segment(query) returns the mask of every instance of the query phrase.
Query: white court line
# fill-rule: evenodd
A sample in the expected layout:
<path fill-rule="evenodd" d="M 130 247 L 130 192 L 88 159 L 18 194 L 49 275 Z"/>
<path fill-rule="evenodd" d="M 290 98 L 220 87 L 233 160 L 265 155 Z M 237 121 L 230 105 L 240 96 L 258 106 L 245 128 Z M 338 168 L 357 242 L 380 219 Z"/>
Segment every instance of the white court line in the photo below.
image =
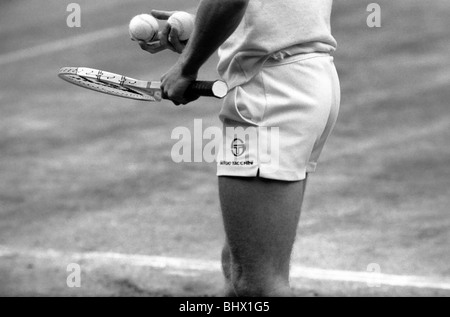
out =
<path fill-rule="evenodd" d="M 81 253 L 77 252 L 69 253 L 52 250 L 23 250 L 0 247 L 0 258 L 12 257 L 16 256 L 23 257 L 29 257 L 42 260 L 65 261 L 69 264 L 81 261 L 99 265 L 124 264 L 130 266 L 170 270 L 179 275 L 189 275 L 190 272 L 220 272 L 221 266 L 219 262 L 215 261 L 199 260 L 159 256 L 138 255 L 104 252 L 97 252 Z M 397 287 L 423 288 L 427 289 L 450 290 L 450 278 L 445 277 L 435 278 L 416 276 L 396 275 L 366 272 L 362 272 L 335 270 L 329 270 L 305 267 L 293 265 L 291 269 L 291 276 L 293 287 L 302 285 L 295 279 L 309 279 L 313 280 L 345 282 L 364 283 L 372 285 L 381 285 Z"/>
<path fill-rule="evenodd" d="M 122 25 L 120 26 L 112 27 L 89 33 L 56 41 L 50 42 L 36 46 L 23 49 L 16 51 L 10 52 L 0 56 L 0 66 L 22 61 L 28 59 L 63 51 L 70 48 L 89 44 L 100 41 L 114 38 L 120 36 L 128 36 L 128 25 Z M 197 7 L 192 7 L 184 10 L 188 12 L 194 12 Z"/>
<path fill-rule="evenodd" d="M 92 43 L 117 37 L 122 35 L 127 36 L 128 25 L 125 25 L 112 27 L 78 36 L 72 37 L 43 44 L 0 55 L 0 66 L 17 62 L 58 52 L 74 47 L 91 44 Z"/>

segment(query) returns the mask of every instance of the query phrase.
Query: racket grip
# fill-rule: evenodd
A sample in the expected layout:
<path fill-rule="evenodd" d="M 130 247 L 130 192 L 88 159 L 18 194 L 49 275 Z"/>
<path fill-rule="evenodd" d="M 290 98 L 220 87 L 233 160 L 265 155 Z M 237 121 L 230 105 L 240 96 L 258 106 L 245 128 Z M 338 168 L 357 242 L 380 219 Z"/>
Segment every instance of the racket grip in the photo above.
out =
<path fill-rule="evenodd" d="M 228 92 L 228 88 L 225 82 L 218 80 L 216 81 L 196 81 L 191 84 L 188 89 L 188 93 L 198 96 L 210 97 L 214 97 L 220 99 L 224 98 Z"/>

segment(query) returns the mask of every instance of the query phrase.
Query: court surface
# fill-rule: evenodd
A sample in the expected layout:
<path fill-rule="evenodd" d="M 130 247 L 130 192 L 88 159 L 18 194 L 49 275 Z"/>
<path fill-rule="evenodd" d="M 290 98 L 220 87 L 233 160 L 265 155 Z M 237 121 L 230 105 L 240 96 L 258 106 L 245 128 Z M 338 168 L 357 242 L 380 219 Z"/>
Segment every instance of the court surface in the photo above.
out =
<path fill-rule="evenodd" d="M 152 56 L 142 51 L 129 39 L 127 25 L 132 16 L 154 8 L 183 10 L 195 7 L 196 1 L 169 1 L 115 0 L 77 1 L 82 7 L 81 28 L 68 28 L 66 24 L 68 0 L 23 1 L 8 1 L 0 3 L 0 295 L 49 295 L 214 296 L 219 294 L 222 282 L 218 264 L 221 245 L 224 237 L 219 207 L 214 163 L 174 163 L 171 158 L 172 130 L 177 127 L 193 127 L 194 119 L 202 119 L 204 127 L 218 126 L 219 101 L 204 98 L 186 107 L 175 107 L 169 103 L 144 103 L 106 96 L 69 85 L 56 77 L 58 69 L 63 66 L 93 67 L 144 79 L 158 79 L 177 58 L 173 53 Z M 448 105 L 450 74 L 447 52 L 450 48 L 450 4 L 444 0 L 427 3 L 418 0 L 378 1 L 382 9 L 382 28 L 372 30 L 366 26 L 368 1 L 336 1 L 333 17 L 334 32 L 340 46 L 335 58 L 342 84 L 342 107 L 337 127 L 325 150 L 317 173 L 310 178 L 293 257 L 293 284 L 299 296 L 411 296 L 450 296 L 450 114 Z M 74 289 L 66 286 L 68 263 L 79 263 L 82 269 L 82 287 Z M 215 60 L 211 60 L 200 73 L 203 79 L 216 79 Z"/>

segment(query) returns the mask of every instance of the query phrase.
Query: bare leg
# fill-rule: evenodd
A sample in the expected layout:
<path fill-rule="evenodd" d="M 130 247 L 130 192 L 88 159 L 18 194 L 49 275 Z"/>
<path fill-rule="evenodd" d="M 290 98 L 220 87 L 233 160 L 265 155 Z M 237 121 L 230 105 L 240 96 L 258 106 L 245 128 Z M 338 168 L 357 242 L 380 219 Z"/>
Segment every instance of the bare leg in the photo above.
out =
<path fill-rule="evenodd" d="M 232 281 L 232 276 L 231 278 L 232 270 L 231 253 L 227 242 L 225 245 L 223 248 L 222 253 L 222 268 L 225 279 L 225 282 L 224 297 L 235 297 L 238 295 L 236 295 Z"/>
<path fill-rule="evenodd" d="M 286 182 L 255 178 L 219 177 L 219 190 L 226 234 L 228 243 L 225 247 L 222 257 L 225 276 L 229 282 L 228 295 L 232 295 L 231 286 L 237 296 L 291 296 L 291 291 L 289 285 L 289 272 L 290 258 L 296 234 L 306 184 L 306 180 L 295 182 Z"/>

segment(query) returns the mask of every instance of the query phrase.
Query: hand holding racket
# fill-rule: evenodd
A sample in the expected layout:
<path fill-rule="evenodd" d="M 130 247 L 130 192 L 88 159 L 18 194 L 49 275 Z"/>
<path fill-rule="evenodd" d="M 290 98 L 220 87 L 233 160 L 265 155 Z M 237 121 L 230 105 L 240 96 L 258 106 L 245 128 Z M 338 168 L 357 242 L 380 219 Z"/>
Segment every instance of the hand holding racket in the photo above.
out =
<path fill-rule="evenodd" d="M 163 93 L 161 89 L 161 81 L 145 81 L 135 79 L 121 75 L 95 69 L 83 67 L 62 67 L 59 72 L 59 77 L 66 81 L 81 87 L 93 90 L 99 92 L 115 96 L 143 101 L 157 102 L 168 98 Z M 203 96 L 207 97 L 224 98 L 228 92 L 227 85 L 222 81 L 195 81 L 190 83 L 186 90 L 187 98 L 191 99 Z"/>
<path fill-rule="evenodd" d="M 186 72 L 183 72 L 183 68 L 179 60 L 162 78 L 162 82 L 161 87 L 170 100 L 177 106 L 181 104 L 185 105 L 199 98 L 197 96 L 189 91 L 189 85 L 194 82 L 197 77 L 197 73 L 192 73 L 191 75 L 187 75 Z"/>

